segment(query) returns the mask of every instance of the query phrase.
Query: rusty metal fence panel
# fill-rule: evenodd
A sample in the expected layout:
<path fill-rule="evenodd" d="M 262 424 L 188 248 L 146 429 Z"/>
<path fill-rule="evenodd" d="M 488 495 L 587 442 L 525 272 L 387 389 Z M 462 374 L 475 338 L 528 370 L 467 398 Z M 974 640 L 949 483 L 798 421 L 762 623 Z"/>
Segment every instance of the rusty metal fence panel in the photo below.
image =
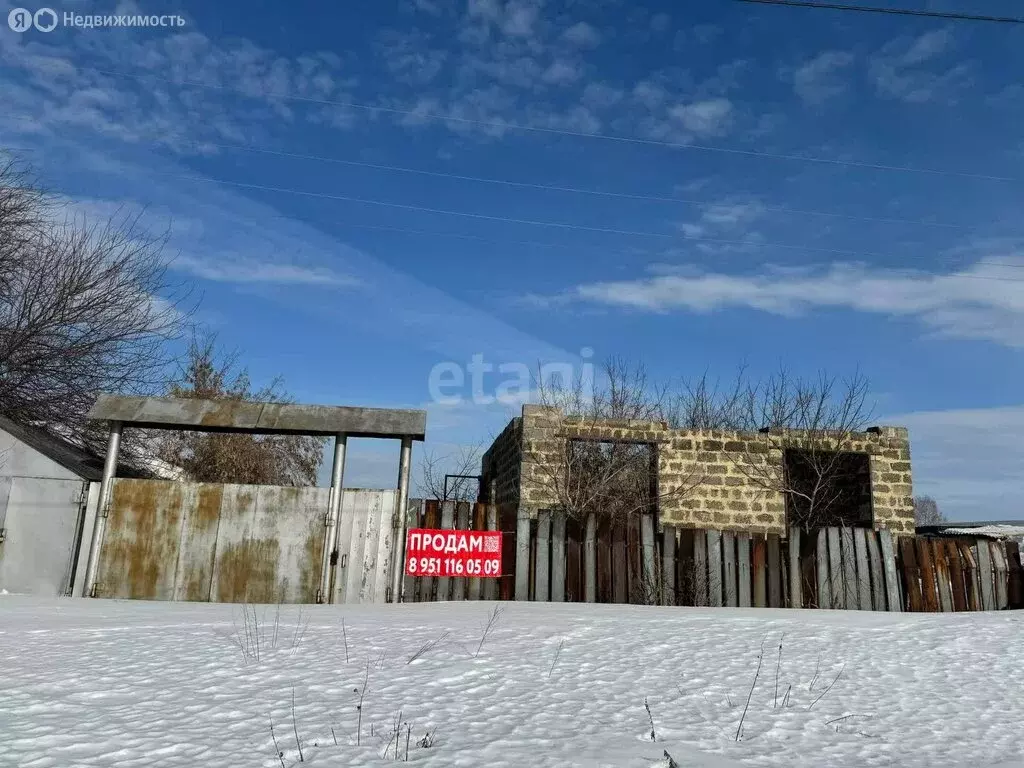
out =
<path fill-rule="evenodd" d="M 117 479 L 114 483 L 106 534 L 100 559 L 97 595 L 102 597 L 197 601 L 267 603 L 316 603 L 319 586 L 329 489 Z M 337 602 L 385 602 L 392 560 L 395 490 L 345 490 L 342 505 L 343 535 L 340 546 L 335 597 Z"/>

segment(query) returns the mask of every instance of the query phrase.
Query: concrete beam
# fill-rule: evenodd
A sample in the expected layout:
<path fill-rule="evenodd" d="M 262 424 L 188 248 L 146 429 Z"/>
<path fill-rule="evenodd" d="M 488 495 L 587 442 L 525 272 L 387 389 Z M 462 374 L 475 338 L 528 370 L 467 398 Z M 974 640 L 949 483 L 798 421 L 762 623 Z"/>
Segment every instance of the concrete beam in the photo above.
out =
<path fill-rule="evenodd" d="M 403 410 L 334 406 L 124 396 L 101 394 L 87 415 L 90 420 L 107 420 L 137 427 L 214 432 L 239 432 L 263 434 L 329 435 L 344 434 L 350 437 L 398 438 L 408 437 L 419 442 L 425 440 L 426 412 L 422 410 Z"/>

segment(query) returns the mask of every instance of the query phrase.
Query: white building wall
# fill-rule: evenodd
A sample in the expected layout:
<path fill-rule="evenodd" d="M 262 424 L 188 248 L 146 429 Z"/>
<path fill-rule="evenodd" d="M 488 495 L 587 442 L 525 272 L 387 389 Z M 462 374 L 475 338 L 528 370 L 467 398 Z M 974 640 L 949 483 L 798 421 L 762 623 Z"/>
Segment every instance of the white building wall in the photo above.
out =
<path fill-rule="evenodd" d="M 0 478 L 15 477 L 49 478 L 67 480 L 81 479 L 76 474 L 14 437 L 0 427 Z"/>
<path fill-rule="evenodd" d="M 89 483 L 61 465 L 0 429 L 0 528 L 3 532 L 3 540 L 0 544 L 0 589 L 12 593 L 63 595 L 70 584 L 72 566 L 87 499 Z"/>

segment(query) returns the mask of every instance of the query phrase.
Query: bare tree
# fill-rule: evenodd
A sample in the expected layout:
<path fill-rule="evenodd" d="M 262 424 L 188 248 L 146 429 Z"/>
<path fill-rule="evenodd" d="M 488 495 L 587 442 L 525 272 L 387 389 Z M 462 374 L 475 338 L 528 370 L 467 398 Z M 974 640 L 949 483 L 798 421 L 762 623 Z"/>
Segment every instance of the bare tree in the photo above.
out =
<path fill-rule="evenodd" d="M 942 514 L 935 499 L 926 495 L 913 497 L 913 502 L 915 522 L 916 526 L 929 526 L 940 525 L 948 522 L 947 518 Z"/>
<path fill-rule="evenodd" d="M 481 464 L 481 449 L 479 445 L 465 445 L 450 453 L 440 455 L 434 451 L 425 454 L 420 463 L 419 493 L 425 498 L 443 501 L 476 501 L 479 491 L 479 484 L 474 476 L 479 476 Z"/>
<path fill-rule="evenodd" d="M 732 382 L 725 387 L 718 379 L 711 381 L 707 372 L 698 379 L 682 381 L 675 390 L 670 388 L 662 404 L 662 417 L 673 429 L 707 430 L 720 429 L 750 430 L 755 428 L 750 419 L 749 396 L 751 385 L 746 378 L 746 366 L 741 366 Z"/>
<path fill-rule="evenodd" d="M 869 423 L 872 413 L 867 401 L 869 381 L 858 373 L 845 380 L 823 374 L 812 380 L 793 378 L 784 370 L 759 383 L 746 383 L 742 371 L 734 386 L 721 390 L 709 388 L 705 379 L 685 390 L 678 410 L 687 426 L 759 432 L 759 439 L 744 441 L 744 449 L 736 455 L 735 465 L 753 486 L 785 496 L 791 523 L 807 527 L 848 523 L 854 515 L 868 515 L 870 507 L 859 509 L 871 480 L 862 456 L 849 451 L 853 440 Z"/>
<path fill-rule="evenodd" d="M 685 496 L 704 480 L 699 468 L 671 487 L 659 487 L 657 480 L 656 451 L 651 443 L 556 436 L 554 441 L 547 441 L 542 449 L 527 446 L 528 457 L 537 468 L 541 486 L 569 516 L 582 520 L 589 515 L 621 522 L 635 515 L 652 511 L 668 497 Z M 621 359 L 613 358 L 604 365 L 602 381 L 596 385 L 579 376 L 569 382 L 538 377 L 537 388 L 540 404 L 556 408 L 570 420 L 575 435 L 600 434 L 607 421 L 658 422 L 663 414 L 667 389 L 652 384 L 643 365 L 632 367 Z"/>
<path fill-rule="evenodd" d="M 137 217 L 116 217 L 98 226 L 71 215 L 32 183 L 28 173 L 10 163 L 0 166 L 0 411 L 20 421 L 43 426 L 68 439 L 89 445 L 95 435 L 83 419 L 98 392 L 155 393 L 166 378 L 170 355 L 168 342 L 178 337 L 187 322 L 188 311 L 183 308 L 188 292 L 169 282 L 164 254 L 165 236 L 155 236 L 143 230 Z M 125 442 L 125 455 L 131 455 L 132 442 Z"/>
<path fill-rule="evenodd" d="M 183 471 L 187 479 L 196 482 L 230 482 L 277 485 L 315 485 L 323 456 L 324 438 L 314 436 L 223 434 L 188 431 L 165 432 L 160 441 L 159 454 L 161 459 Z M 208 332 L 193 334 L 185 361 L 176 380 L 167 389 L 171 397 L 284 403 L 291 402 L 279 378 L 259 390 L 253 390 L 247 370 L 237 368 L 237 354 L 224 354 L 218 351 L 215 335 Z"/>
<path fill-rule="evenodd" d="M 847 522 L 855 515 L 868 515 L 867 499 L 870 477 L 862 456 L 849 452 L 854 436 L 866 428 L 873 414 L 868 402 L 869 382 L 859 372 L 844 380 L 823 373 L 813 380 L 794 378 L 784 369 L 760 381 L 750 381 L 742 365 L 734 378 L 724 383 L 705 374 L 696 380 L 685 381 L 662 400 L 663 418 L 674 428 L 701 430 L 724 430 L 757 433 L 757 439 L 743 441 L 744 449 L 733 456 L 735 465 L 752 486 L 784 495 L 792 523 L 809 527 Z"/>
<path fill-rule="evenodd" d="M 730 381 L 712 380 L 708 375 L 669 386 L 652 382 L 643 366 L 632 367 L 616 358 L 604 366 L 603 386 L 592 393 L 579 378 L 570 384 L 537 382 L 540 404 L 555 406 L 572 419 L 577 432 L 598 434 L 603 421 L 665 422 L 672 429 L 741 431 L 752 434 L 742 441 L 743 449 L 728 454 L 749 485 L 784 496 L 792 523 L 809 527 L 847 522 L 855 515 L 869 513 L 870 474 L 861 454 L 851 453 L 851 444 L 869 423 L 873 413 L 868 403 L 869 382 L 857 372 L 847 380 L 824 374 L 809 380 L 795 378 L 783 369 L 762 381 L 750 381 L 743 366 Z M 550 455 L 550 444 L 529 451 L 547 492 L 570 514 L 582 517 L 592 512 L 620 519 L 655 506 L 667 495 L 687 495 L 706 481 L 698 462 L 678 487 L 657 489 L 651 446 L 630 441 L 563 440 L 556 456 Z"/>

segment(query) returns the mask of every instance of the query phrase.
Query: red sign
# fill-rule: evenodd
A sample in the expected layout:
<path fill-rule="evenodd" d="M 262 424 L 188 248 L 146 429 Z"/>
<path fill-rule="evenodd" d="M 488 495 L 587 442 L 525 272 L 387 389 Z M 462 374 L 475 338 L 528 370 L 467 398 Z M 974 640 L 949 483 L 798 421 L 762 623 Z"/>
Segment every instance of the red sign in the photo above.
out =
<path fill-rule="evenodd" d="M 433 529 L 409 529 L 407 535 L 405 575 L 417 577 L 455 577 L 492 578 L 501 576 L 502 535 L 500 531 L 444 530 Z"/>

